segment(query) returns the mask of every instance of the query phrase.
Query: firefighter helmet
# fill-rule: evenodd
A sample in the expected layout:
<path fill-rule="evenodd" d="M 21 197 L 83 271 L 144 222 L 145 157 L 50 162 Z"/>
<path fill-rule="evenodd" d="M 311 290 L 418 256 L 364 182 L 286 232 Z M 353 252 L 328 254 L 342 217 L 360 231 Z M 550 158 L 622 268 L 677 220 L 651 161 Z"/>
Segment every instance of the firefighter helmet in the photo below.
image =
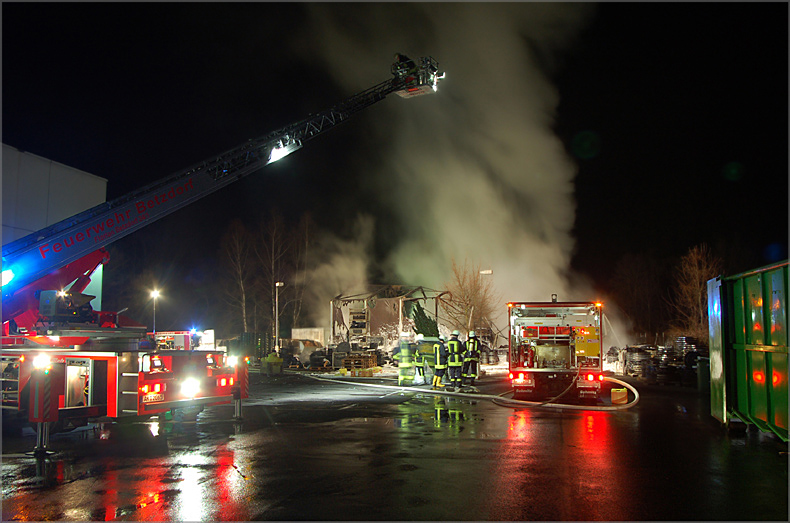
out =
<path fill-rule="evenodd" d="M 459 336 L 460 334 L 461 333 L 457 330 L 453 330 L 452 332 L 452 336 Z"/>
<path fill-rule="evenodd" d="M 470 331 L 468 335 L 470 338 L 474 338 L 475 337 L 475 333 L 474 331 Z"/>
<path fill-rule="evenodd" d="M 442 335 L 440 334 L 438 338 L 439 338 L 440 341 L 445 341 L 445 339 L 444 335 Z"/>
<path fill-rule="evenodd" d="M 416 336 L 416 341 L 422 341 L 424 339 L 424 335 L 420 333 L 419 332 Z"/>

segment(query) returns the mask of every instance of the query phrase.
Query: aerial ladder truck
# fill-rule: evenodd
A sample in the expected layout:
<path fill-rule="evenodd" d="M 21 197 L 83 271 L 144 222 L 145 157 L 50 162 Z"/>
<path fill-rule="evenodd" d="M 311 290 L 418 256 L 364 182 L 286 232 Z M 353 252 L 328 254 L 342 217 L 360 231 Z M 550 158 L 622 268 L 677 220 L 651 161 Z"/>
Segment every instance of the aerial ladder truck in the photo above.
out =
<path fill-rule="evenodd" d="M 158 350 L 148 337 L 145 328 L 118 312 L 94 311 L 89 302 L 94 297 L 82 293 L 90 282 L 91 274 L 110 258 L 105 246 L 238 180 L 303 147 L 306 142 L 344 122 L 353 115 L 394 93 L 406 98 L 435 92 L 442 75 L 433 57 L 420 58 L 416 68 L 407 69 L 397 63 L 392 66 L 393 77 L 351 97 L 326 110 L 219 154 L 114 200 L 106 202 L 12 242 L 2 247 L 2 351 L 0 355 L 3 416 L 35 424 L 38 434 L 38 448 L 45 448 L 51 431 L 70 429 L 100 419 L 118 420 L 143 418 L 180 409 L 235 402 L 240 416 L 241 399 L 248 397 L 247 368 L 218 351 Z"/>

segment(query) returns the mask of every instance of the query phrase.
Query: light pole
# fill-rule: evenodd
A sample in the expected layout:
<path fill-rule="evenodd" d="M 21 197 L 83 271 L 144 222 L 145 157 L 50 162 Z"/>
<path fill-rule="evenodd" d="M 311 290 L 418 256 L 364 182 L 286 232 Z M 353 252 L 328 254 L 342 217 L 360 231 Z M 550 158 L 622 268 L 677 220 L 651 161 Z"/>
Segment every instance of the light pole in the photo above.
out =
<path fill-rule="evenodd" d="M 275 341 L 277 349 L 281 348 L 280 347 L 279 342 L 279 288 L 285 285 L 283 282 L 275 282 L 276 301 L 275 322 Z"/>
<path fill-rule="evenodd" d="M 479 274 L 488 276 L 493 275 L 493 269 L 482 269 L 484 270 L 479 270 Z M 469 316 L 468 329 L 473 327 L 471 324 L 474 310 L 474 306 L 473 306 Z"/>
<path fill-rule="evenodd" d="M 158 290 L 154 290 L 151 292 L 151 296 L 153 299 L 153 332 L 155 335 L 156 331 L 156 325 L 155 321 L 156 311 L 156 301 L 160 294 Z"/>

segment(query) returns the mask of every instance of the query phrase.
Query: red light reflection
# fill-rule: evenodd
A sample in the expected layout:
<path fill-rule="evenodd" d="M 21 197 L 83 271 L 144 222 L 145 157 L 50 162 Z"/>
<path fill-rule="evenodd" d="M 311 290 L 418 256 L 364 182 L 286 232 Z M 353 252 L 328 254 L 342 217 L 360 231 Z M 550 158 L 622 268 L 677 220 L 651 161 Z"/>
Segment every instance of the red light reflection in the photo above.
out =
<path fill-rule="evenodd" d="M 568 463 L 575 472 L 577 464 L 582 464 L 583 473 L 574 474 L 574 487 L 577 492 L 584 493 L 567 513 L 562 513 L 568 520 L 631 519 L 628 506 L 622 503 L 623 492 L 628 490 L 627 484 L 628 478 L 623 465 L 623 449 L 614 442 L 613 417 L 609 412 L 583 411 L 552 413 L 534 409 L 520 409 L 512 412 L 508 419 L 506 438 L 502 440 L 500 451 L 510 457 L 494 466 L 490 488 L 504 498 L 529 502 L 534 494 L 545 483 L 547 475 L 567 473 Z M 513 513 L 506 506 L 495 505 L 489 514 L 491 520 L 512 519 Z M 602 506 L 606 507 L 607 518 L 603 518 Z"/>
<path fill-rule="evenodd" d="M 519 410 L 510 417 L 508 429 L 508 439 L 529 440 L 531 439 L 530 423 L 531 419 L 530 411 L 526 410 Z"/>
<path fill-rule="evenodd" d="M 216 455 L 216 483 L 214 489 L 216 504 L 218 512 L 213 515 L 213 520 L 238 521 L 248 521 L 250 517 L 247 506 L 243 501 L 244 497 L 241 493 L 247 487 L 245 483 L 248 478 L 241 471 L 235 463 L 236 456 L 234 451 L 228 448 L 227 444 L 223 444 L 217 447 Z"/>

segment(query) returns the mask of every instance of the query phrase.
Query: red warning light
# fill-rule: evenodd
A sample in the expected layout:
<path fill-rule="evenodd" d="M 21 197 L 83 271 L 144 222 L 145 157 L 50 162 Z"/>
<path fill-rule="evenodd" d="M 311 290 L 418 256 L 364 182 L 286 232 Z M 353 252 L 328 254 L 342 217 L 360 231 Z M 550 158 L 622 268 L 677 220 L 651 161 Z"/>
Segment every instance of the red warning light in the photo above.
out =
<path fill-rule="evenodd" d="M 780 375 L 778 373 L 774 372 L 772 375 L 772 381 L 773 385 L 775 385 L 779 383 L 781 378 L 780 379 Z"/>
<path fill-rule="evenodd" d="M 594 379 L 594 375 L 592 374 L 588 374 L 587 376 L 587 380 L 589 381 L 593 381 Z"/>
<path fill-rule="evenodd" d="M 604 381 L 604 377 L 602 374 L 598 376 L 599 381 Z"/>
<path fill-rule="evenodd" d="M 754 382 L 755 381 L 759 383 L 763 383 L 765 380 L 765 376 L 762 372 L 758 371 L 757 371 L 753 373 Z"/>

